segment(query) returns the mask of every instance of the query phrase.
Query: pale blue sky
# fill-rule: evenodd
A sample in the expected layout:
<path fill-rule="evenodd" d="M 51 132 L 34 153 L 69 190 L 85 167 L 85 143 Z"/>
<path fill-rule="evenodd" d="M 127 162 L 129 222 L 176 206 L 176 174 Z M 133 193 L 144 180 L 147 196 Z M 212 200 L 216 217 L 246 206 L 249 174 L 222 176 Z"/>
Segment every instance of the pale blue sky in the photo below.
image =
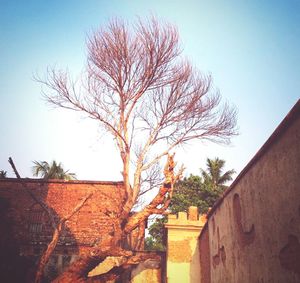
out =
<path fill-rule="evenodd" d="M 94 122 L 81 118 L 73 113 L 62 110 L 54 110 L 41 100 L 40 87 L 32 78 L 35 72 L 43 74 L 48 66 L 68 67 L 75 76 L 79 73 L 85 61 L 85 37 L 93 30 L 106 23 L 109 18 L 119 16 L 129 20 L 153 14 L 178 26 L 184 49 L 184 54 L 202 71 L 212 74 L 215 85 L 226 100 L 234 104 L 238 110 L 238 123 L 240 134 L 229 147 L 196 142 L 177 153 L 177 159 L 186 165 L 186 174 L 193 173 L 198 175 L 198 168 L 204 166 L 206 157 L 213 157 L 217 156 L 226 160 L 228 169 L 234 168 L 239 172 L 254 155 L 299 98 L 300 80 L 300 2 L 296 0 L 277 1 L 245 0 L 169 1 L 165 0 L 143 1 L 124 0 L 114 1 L 70 1 L 0 1 L 0 98 L 1 108 L 0 169 L 8 170 L 9 176 L 13 176 L 7 160 L 9 156 L 13 157 L 23 177 L 31 177 L 32 160 L 58 160 L 82 179 L 107 180 L 120 180 L 120 162 L 116 151 L 107 137 L 99 136 Z"/>

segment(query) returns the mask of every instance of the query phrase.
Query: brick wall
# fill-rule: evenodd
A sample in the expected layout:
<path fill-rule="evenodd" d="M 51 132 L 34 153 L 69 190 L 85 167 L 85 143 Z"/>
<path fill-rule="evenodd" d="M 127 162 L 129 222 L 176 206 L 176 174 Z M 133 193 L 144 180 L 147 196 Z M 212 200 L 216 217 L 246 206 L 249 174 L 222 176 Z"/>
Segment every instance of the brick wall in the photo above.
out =
<path fill-rule="evenodd" d="M 44 180 L 30 179 L 26 179 L 26 183 L 30 190 L 44 200 L 53 211 L 58 219 L 71 212 L 80 201 L 92 191 L 93 195 L 77 213 L 68 221 L 48 267 L 48 270 L 53 276 L 63 269 L 69 262 L 75 259 L 77 254 L 91 247 L 95 242 L 100 240 L 102 235 L 109 233 L 112 229 L 112 219 L 107 216 L 108 208 L 110 214 L 119 212 L 122 206 L 120 205 L 124 196 L 123 186 L 121 182 L 64 181 L 53 181 L 45 182 Z M 0 179 L 0 279 L 10 278 L 8 282 L 24 282 L 26 275 L 29 279 L 34 271 L 34 266 L 42 251 L 50 240 L 52 236 L 52 230 L 44 210 L 28 195 L 17 179 Z M 14 274 L 17 270 L 18 274 Z"/>

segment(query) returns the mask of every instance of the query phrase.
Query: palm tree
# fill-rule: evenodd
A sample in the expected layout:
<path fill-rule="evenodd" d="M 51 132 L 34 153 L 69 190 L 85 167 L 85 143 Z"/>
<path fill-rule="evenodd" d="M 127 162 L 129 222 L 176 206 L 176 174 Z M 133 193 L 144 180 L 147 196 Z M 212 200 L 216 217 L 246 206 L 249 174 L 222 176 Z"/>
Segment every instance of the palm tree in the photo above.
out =
<path fill-rule="evenodd" d="M 0 179 L 7 178 L 7 171 L 1 170 L 0 171 Z"/>
<path fill-rule="evenodd" d="M 64 170 L 62 163 L 57 163 L 54 159 L 50 165 L 47 161 L 43 161 L 37 162 L 39 161 L 33 161 L 34 165 L 32 168 L 34 177 L 35 176 L 40 176 L 45 179 L 55 179 L 72 180 L 76 179 L 76 174 L 74 173 L 70 173 L 69 170 Z"/>
<path fill-rule="evenodd" d="M 222 173 L 225 163 L 226 162 L 223 160 L 218 158 L 212 159 L 207 158 L 207 170 L 200 169 L 204 184 L 212 186 L 212 189 L 215 190 L 219 188 L 223 190 L 225 187 L 226 189 L 225 183 L 232 180 L 232 176 L 235 172 L 235 170 L 231 170 L 227 171 L 223 174 Z"/>

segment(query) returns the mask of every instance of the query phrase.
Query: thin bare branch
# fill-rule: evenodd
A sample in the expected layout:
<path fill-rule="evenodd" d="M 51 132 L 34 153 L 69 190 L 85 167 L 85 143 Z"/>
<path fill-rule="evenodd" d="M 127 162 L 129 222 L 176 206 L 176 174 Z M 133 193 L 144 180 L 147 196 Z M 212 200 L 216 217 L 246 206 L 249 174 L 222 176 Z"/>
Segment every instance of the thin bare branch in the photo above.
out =
<path fill-rule="evenodd" d="M 53 233 L 52 238 L 46 249 L 43 253 L 39 261 L 34 283 L 39 283 L 41 282 L 45 267 L 49 260 L 59 240 L 60 235 L 64 228 L 65 224 L 66 221 L 70 219 L 73 215 L 81 209 L 86 202 L 93 194 L 94 193 L 90 193 L 79 202 L 75 207 L 69 214 L 62 218 L 56 226 Z"/>
<path fill-rule="evenodd" d="M 10 156 L 8 160 L 17 178 L 24 189 L 36 203 L 38 203 L 41 207 L 47 214 L 51 224 L 52 228 L 55 229 L 56 227 L 56 221 L 54 216 L 50 208 L 37 196 L 29 189 L 26 182 L 21 178 L 15 165 L 12 158 Z"/>

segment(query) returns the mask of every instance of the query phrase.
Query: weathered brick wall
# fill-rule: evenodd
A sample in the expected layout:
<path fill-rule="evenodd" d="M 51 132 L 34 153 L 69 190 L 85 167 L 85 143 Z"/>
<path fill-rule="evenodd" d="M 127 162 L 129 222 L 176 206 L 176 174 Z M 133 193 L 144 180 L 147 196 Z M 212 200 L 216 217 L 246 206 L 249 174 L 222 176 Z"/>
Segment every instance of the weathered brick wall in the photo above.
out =
<path fill-rule="evenodd" d="M 104 235 L 112 231 L 112 219 L 106 215 L 108 211 L 111 215 L 116 214 L 122 209 L 121 203 L 124 196 L 123 186 L 121 182 L 101 182 L 79 181 L 52 181 L 46 182 L 42 180 L 26 179 L 26 183 L 29 189 L 45 201 L 54 212 L 58 219 L 71 212 L 80 201 L 92 191 L 93 195 L 84 205 L 66 224 L 66 226 L 51 260 L 52 264 L 49 268 L 55 269 L 54 265 L 61 269 L 80 252 L 90 247 Z M 41 208 L 29 195 L 24 189 L 17 179 L 0 179 L 0 210 L 1 214 L 0 219 L 0 279 L 7 275 L 5 271 L 10 270 L 13 272 L 16 268 L 15 263 L 22 262 L 22 266 L 28 266 L 33 270 L 34 261 L 36 261 L 43 250 L 52 237 L 52 230 L 45 212 Z M 20 282 L 18 278 L 9 282 Z M 24 268 L 26 274 L 30 268 Z M 57 273 L 59 269 L 52 272 Z"/>
<path fill-rule="evenodd" d="M 204 277 L 202 282 L 228 282 L 237 283 L 270 282 L 274 283 L 291 282 L 300 282 L 300 151 L 300 101 L 291 112 L 266 143 L 236 179 L 224 196 L 211 211 L 208 218 L 208 224 L 201 234 L 200 239 L 200 253 L 209 252 L 209 267 L 202 261 L 201 267 L 210 273 L 209 277 Z M 209 248 L 207 252 L 206 244 L 209 240 Z"/>

